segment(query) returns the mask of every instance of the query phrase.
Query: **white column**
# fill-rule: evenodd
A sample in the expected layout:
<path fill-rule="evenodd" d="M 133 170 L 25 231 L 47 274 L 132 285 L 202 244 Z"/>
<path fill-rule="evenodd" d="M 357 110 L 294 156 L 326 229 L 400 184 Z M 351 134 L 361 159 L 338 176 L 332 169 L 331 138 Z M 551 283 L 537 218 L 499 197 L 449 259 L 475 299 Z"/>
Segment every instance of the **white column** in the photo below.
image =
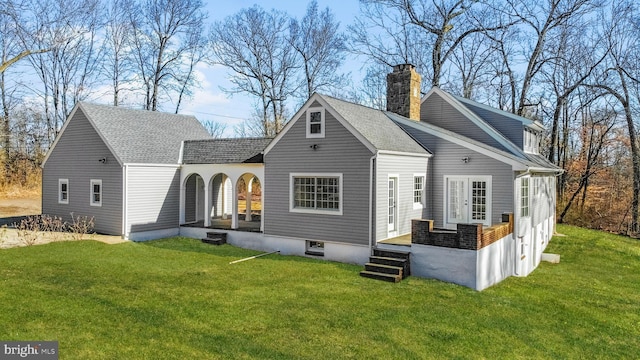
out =
<path fill-rule="evenodd" d="M 185 184 L 186 180 L 185 178 L 180 185 L 179 208 L 179 223 L 180 225 L 185 223 L 185 198 L 186 188 Z"/>
<path fill-rule="evenodd" d="M 211 182 L 210 180 L 205 183 L 204 190 L 204 197 L 205 195 L 204 202 L 204 226 L 207 227 L 211 226 L 211 204 L 210 206 L 211 199 L 210 190 Z"/>
<path fill-rule="evenodd" d="M 235 180 L 237 181 L 232 181 L 232 189 L 231 193 L 232 199 L 232 210 L 231 229 L 237 229 L 238 227 L 238 207 L 237 184 L 239 178 Z"/>
<path fill-rule="evenodd" d="M 260 230 L 262 232 L 264 232 L 264 218 L 265 220 L 264 214 L 265 216 L 264 210 L 265 186 L 264 181 L 261 180 L 263 179 L 259 179 L 260 183 L 261 195 L 261 210 L 260 215 L 261 213 L 260 220 L 261 221 Z"/>
<path fill-rule="evenodd" d="M 251 211 L 252 191 L 253 176 L 251 175 L 246 175 L 242 178 L 244 178 L 246 186 L 246 204 L 245 217 L 245 221 L 252 221 Z"/>
<path fill-rule="evenodd" d="M 228 210 L 227 205 L 227 197 L 228 187 L 227 189 L 228 181 L 227 183 L 228 178 L 226 175 L 222 175 L 221 182 L 221 206 L 222 212 L 221 217 L 224 221 L 225 220 L 227 219 L 227 214 Z"/>

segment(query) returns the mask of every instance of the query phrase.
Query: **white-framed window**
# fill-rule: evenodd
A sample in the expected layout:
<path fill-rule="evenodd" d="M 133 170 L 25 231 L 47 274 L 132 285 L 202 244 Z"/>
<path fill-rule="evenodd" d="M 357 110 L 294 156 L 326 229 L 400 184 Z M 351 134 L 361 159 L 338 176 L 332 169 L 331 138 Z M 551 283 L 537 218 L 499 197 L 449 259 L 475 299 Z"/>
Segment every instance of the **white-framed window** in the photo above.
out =
<path fill-rule="evenodd" d="M 322 256 L 324 256 L 324 242 L 318 241 L 312 241 L 308 240 L 307 242 L 306 240 L 306 249 L 305 253 L 309 255 Z"/>
<path fill-rule="evenodd" d="M 529 181 L 529 177 L 523 177 L 521 180 L 521 190 L 520 213 L 521 217 L 528 217 L 530 214 L 530 208 Z"/>
<path fill-rule="evenodd" d="M 425 185 L 425 176 L 421 174 L 414 174 L 413 191 L 413 209 L 419 209 L 423 207 L 423 197 Z"/>
<path fill-rule="evenodd" d="M 290 176 L 290 212 L 300 212 L 324 214 L 337 215 L 342 215 L 343 208 L 342 203 L 342 173 L 292 173 Z"/>
<path fill-rule="evenodd" d="M 525 129 L 524 134 L 524 151 L 528 153 L 532 153 L 537 154 L 539 151 L 539 146 L 540 140 L 537 132 L 533 131 L 529 129 Z"/>
<path fill-rule="evenodd" d="M 67 179 L 59 179 L 58 184 L 58 203 L 61 204 L 68 204 L 69 202 L 69 180 Z"/>
<path fill-rule="evenodd" d="M 324 138 L 325 134 L 325 112 L 324 108 L 309 108 L 306 112 L 306 138 Z"/>
<path fill-rule="evenodd" d="M 90 182 L 90 205 L 93 206 L 101 206 L 102 204 L 102 180 L 100 179 L 91 179 Z"/>

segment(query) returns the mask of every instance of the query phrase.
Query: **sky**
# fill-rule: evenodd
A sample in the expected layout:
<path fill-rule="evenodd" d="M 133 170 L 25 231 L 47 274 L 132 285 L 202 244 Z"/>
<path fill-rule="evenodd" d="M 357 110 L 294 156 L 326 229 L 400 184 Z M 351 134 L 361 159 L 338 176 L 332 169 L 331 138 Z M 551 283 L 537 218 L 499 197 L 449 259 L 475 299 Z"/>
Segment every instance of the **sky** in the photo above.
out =
<path fill-rule="evenodd" d="M 200 121 L 213 121 L 227 125 L 224 136 L 229 137 L 234 136 L 234 127 L 251 116 L 254 99 L 242 94 L 227 95 L 220 88 L 231 88 L 232 85 L 229 80 L 230 71 L 221 65 L 213 66 L 205 64 L 200 64 L 197 69 L 199 88 L 195 89 L 193 96 L 181 106 L 180 114 L 195 115 Z M 266 10 L 275 9 L 287 12 L 290 16 L 294 16 L 299 19 L 304 16 L 309 1 L 302 1 L 288 0 L 284 1 L 270 0 L 259 1 L 243 0 L 230 1 L 226 0 L 219 1 L 209 1 L 206 6 L 209 24 L 221 20 L 228 16 L 235 14 L 243 8 L 251 7 L 256 4 Z M 358 13 L 359 9 L 358 0 L 317 0 L 319 9 L 330 8 L 340 23 L 340 28 L 343 32 Z M 351 72 L 354 77 L 358 77 L 359 68 L 356 64 L 356 60 L 347 56 L 347 60 L 341 72 Z M 166 103 L 162 110 L 172 112 L 172 105 Z"/>

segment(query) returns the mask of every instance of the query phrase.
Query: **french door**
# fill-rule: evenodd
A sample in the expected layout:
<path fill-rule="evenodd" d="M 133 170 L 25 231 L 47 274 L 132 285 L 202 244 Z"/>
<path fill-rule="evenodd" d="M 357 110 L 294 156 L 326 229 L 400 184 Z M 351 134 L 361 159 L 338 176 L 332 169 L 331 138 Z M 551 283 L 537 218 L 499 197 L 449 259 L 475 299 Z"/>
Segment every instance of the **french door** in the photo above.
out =
<path fill-rule="evenodd" d="M 450 176 L 445 178 L 446 195 L 445 202 L 445 225 L 452 227 L 459 223 L 481 223 L 489 227 L 491 220 L 490 206 L 491 202 L 491 181 L 490 177 L 478 177 Z"/>
<path fill-rule="evenodd" d="M 389 236 L 394 236 L 397 232 L 397 187 L 398 177 L 389 177 L 388 180 L 388 228 Z"/>

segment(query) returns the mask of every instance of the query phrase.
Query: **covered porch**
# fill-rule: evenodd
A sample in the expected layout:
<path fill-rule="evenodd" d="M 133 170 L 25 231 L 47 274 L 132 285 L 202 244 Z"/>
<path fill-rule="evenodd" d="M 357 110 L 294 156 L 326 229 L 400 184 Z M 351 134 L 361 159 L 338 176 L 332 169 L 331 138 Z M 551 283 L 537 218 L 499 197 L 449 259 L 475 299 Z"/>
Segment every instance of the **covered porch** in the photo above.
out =
<path fill-rule="evenodd" d="M 264 174 L 264 165 L 260 163 L 245 163 L 241 164 L 186 164 L 182 166 L 180 181 L 180 226 L 256 232 L 263 232 L 264 224 L 262 213 L 262 194 Z"/>

